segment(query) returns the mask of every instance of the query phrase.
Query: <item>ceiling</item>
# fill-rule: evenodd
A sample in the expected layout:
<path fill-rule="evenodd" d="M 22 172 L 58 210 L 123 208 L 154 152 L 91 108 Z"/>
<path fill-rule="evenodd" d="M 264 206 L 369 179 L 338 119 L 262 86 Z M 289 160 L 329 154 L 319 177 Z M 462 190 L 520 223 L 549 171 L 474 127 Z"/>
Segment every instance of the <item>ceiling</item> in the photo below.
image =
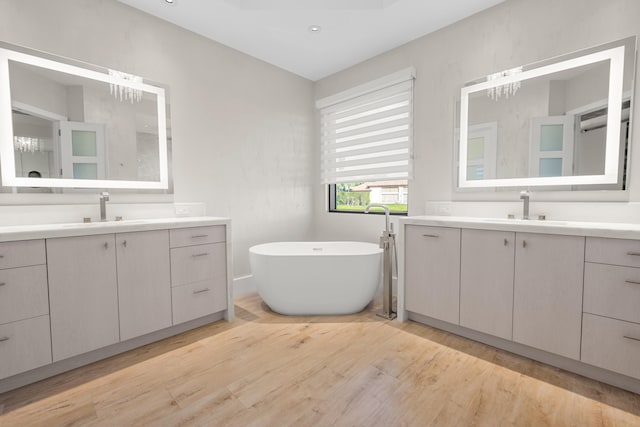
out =
<path fill-rule="evenodd" d="M 318 80 L 460 20 L 499 3 L 505 0 L 177 0 L 171 5 L 164 0 L 117 0 L 123 3 L 136 8 L 313 81 Z M 322 30 L 315 32 L 309 31 L 310 26 L 320 26 Z"/>

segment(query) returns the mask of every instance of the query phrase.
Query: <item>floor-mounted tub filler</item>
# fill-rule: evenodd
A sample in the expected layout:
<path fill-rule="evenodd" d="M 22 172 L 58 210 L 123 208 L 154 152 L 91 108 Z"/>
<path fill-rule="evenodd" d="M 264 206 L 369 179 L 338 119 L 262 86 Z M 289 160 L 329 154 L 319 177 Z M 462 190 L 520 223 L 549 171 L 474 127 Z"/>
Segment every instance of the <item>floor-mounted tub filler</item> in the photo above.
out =
<path fill-rule="evenodd" d="M 356 313 L 364 309 L 373 299 L 379 285 L 383 259 L 383 249 L 373 243 L 353 242 L 275 242 L 250 247 L 250 262 L 254 282 L 261 297 L 268 306 L 276 312 L 287 315 L 336 315 Z"/>

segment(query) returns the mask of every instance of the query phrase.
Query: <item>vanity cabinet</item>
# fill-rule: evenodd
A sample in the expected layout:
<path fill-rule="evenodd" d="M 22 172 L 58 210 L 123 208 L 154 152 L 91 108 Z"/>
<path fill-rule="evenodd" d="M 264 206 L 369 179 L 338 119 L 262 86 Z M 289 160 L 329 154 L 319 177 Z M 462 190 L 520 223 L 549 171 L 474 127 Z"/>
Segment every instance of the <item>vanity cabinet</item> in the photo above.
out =
<path fill-rule="evenodd" d="M 405 231 L 405 304 L 407 310 L 423 315 L 455 324 L 459 324 L 460 274 L 460 229 L 454 228 L 407 225 Z"/>
<path fill-rule="evenodd" d="M 581 360 L 586 363 L 639 379 L 640 378 L 640 241 L 636 240 L 601 238 L 589 237 L 586 242 L 583 319 Z"/>
<path fill-rule="evenodd" d="M 116 234 L 117 281 L 118 297 L 120 341 L 123 341 L 172 326 L 169 242 L 169 230 L 164 230 L 122 233 Z"/>
<path fill-rule="evenodd" d="M 58 361 L 119 342 L 118 297 L 116 263 L 115 238 L 113 234 L 74 237 L 54 238 L 46 240 L 48 262 L 53 362 Z"/>
<path fill-rule="evenodd" d="M 515 239 L 515 232 L 463 229 L 461 239 L 460 313 L 460 325 L 485 333 L 503 338 L 508 340 L 512 339 Z"/>
<path fill-rule="evenodd" d="M 223 310 L 227 306 L 226 235 L 224 226 L 212 226 L 208 227 L 198 227 L 170 230 L 171 260 L 171 283 L 173 314 L 173 324 L 181 323 Z"/>
<path fill-rule="evenodd" d="M 513 340 L 520 343 L 552 353 L 579 360 L 580 355 L 583 277 L 585 237 L 529 233 L 516 233 L 516 245 L 514 287 L 513 328 Z"/>
<path fill-rule="evenodd" d="M 25 241 L 0 243 L 0 379 L 4 378 L 51 363 L 51 347 L 49 307 L 47 284 L 45 245 L 44 240 L 29 240 Z"/>

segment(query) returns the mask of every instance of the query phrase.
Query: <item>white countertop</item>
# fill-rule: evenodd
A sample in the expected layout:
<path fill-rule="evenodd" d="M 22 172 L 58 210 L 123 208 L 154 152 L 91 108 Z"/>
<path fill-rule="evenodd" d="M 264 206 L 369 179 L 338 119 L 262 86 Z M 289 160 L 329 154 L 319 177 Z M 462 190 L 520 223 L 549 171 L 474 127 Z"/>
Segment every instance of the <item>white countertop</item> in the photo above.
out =
<path fill-rule="evenodd" d="M 410 224 L 417 225 L 480 229 L 548 234 L 556 234 L 596 237 L 634 239 L 640 239 L 640 224 L 622 223 L 588 222 L 544 220 L 533 220 L 490 218 L 458 217 L 445 216 L 414 216 L 400 219 L 400 225 Z"/>
<path fill-rule="evenodd" d="M 0 228 L 0 242 L 49 238 L 78 236 L 141 231 L 215 225 L 223 225 L 232 223 L 229 218 L 213 217 L 203 216 L 205 217 L 189 217 L 146 219 L 84 223 L 71 223 L 5 226 Z"/>

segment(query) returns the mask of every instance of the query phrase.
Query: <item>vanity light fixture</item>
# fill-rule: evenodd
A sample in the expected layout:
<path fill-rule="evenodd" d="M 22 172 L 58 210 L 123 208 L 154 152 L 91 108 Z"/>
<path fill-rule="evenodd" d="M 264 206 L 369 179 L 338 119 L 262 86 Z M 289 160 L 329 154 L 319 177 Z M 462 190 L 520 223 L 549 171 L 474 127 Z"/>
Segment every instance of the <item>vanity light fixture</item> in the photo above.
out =
<path fill-rule="evenodd" d="M 321 31 L 322 28 L 318 25 L 312 25 L 308 27 L 309 32 L 313 33 L 317 33 Z"/>

